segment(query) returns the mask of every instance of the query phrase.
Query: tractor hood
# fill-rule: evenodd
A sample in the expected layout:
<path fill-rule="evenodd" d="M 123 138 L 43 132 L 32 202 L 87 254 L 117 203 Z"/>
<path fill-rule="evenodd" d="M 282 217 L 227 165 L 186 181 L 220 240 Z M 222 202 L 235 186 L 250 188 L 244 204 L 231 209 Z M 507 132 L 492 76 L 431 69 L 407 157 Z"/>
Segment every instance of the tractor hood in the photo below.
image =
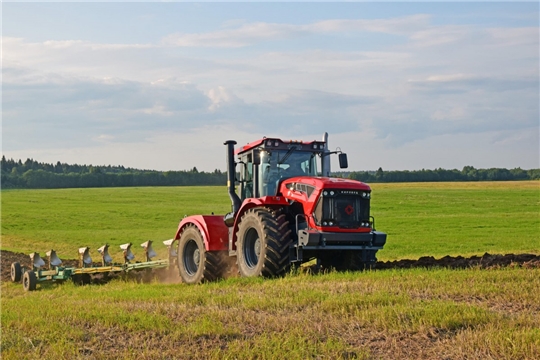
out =
<path fill-rule="evenodd" d="M 331 189 L 345 189 L 367 191 L 371 191 L 371 188 L 366 184 L 362 182 L 354 180 L 341 178 L 319 177 L 311 177 L 302 176 L 298 177 L 294 177 L 284 180 L 281 184 L 280 190 L 284 196 L 290 188 L 296 184 L 301 184 L 315 188 L 312 190 Z"/>
<path fill-rule="evenodd" d="M 311 210 L 320 195 L 326 190 L 333 190 L 342 192 L 348 190 L 355 193 L 370 193 L 371 189 L 368 185 L 362 182 L 354 180 L 340 178 L 318 177 L 313 177 L 301 176 L 299 177 L 292 177 L 282 181 L 279 188 L 278 194 L 290 201 L 296 201 L 302 203 L 304 206 L 305 210 Z"/>

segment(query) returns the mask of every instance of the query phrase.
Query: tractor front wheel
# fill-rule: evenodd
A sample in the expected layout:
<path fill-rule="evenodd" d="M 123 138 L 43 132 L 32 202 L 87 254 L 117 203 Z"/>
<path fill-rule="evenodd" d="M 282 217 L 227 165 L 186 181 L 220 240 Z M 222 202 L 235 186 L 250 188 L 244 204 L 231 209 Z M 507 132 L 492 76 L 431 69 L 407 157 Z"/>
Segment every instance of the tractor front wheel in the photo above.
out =
<path fill-rule="evenodd" d="M 178 263 L 179 274 L 183 282 L 190 284 L 200 283 L 204 281 L 214 281 L 222 277 L 225 269 L 223 265 L 223 253 L 218 251 L 210 252 L 206 251 L 203 238 L 199 230 L 193 225 L 188 225 L 182 232 L 179 242 L 178 249 Z"/>
<path fill-rule="evenodd" d="M 242 216 L 237 234 L 237 241 L 236 245 L 238 268 L 241 275 L 247 277 L 261 276 L 268 277 L 272 277 L 281 275 L 287 272 L 290 267 L 289 248 L 291 241 L 289 223 L 286 219 L 285 215 L 267 208 L 255 208 L 249 210 Z"/>

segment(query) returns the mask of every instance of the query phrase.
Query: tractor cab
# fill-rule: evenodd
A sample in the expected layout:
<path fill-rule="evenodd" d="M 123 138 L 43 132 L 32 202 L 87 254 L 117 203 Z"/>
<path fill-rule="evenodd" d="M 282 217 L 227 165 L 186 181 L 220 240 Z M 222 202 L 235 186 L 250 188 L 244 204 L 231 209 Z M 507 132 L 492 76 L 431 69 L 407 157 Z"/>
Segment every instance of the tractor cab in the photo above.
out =
<path fill-rule="evenodd" d="M 300 176 L 316 177 L 321 175 L 318 164 L 328 153 L 324 142 L 315 141 L 311 142 L 283 141 L 279 139 L 269 138 L 264 138 L 238 149 L 236 153 L 238 157 L 240 166 L 239 190 L 239 194 L 242 201 L 248 198 L 258 198 L 266 196 L 275 196 L 279 182 L 288 178 Z"/>

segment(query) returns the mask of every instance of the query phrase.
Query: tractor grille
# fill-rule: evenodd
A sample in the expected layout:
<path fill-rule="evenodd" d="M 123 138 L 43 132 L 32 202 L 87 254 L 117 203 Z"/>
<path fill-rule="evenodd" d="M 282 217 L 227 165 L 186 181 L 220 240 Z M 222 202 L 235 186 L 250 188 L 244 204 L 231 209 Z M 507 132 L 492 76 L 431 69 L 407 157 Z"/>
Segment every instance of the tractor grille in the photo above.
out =
<path fill-rule="evenodd" d="M 369 211 L 370 213 L 369 195 L 361 196 L 367 192 L 336 190 L 328 190 L 321 196 L 315 209 L 314 215 L 317 225 L 322 226 L 336 226 L 345 229 L 354 229 L 362 227 L 364 224 L 369 223 Z"/>

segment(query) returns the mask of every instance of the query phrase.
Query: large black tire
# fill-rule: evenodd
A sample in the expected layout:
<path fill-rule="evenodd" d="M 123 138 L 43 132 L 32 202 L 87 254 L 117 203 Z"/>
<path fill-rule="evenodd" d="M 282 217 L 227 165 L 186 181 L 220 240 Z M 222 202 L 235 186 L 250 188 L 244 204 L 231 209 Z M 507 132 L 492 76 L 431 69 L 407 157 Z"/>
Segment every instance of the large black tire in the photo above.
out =
<path fill-rule="evenodd" d="M 292 241 L 291 236 L 291 231 L 285 215 L 278 211 L 274 211 L 267 208 L 260 207 L 248 210 L 241 218 L 237 235 L 237 240 L 236 245 L 238 269 L 241 275 L 247 277 L 263 276 L 266 277 L 273 277 L 282 275 L 290 270 L 290 252 L 289 248 Z"/>
<path fill-rule="evenodd" d="M 214 251 L 210 252 L 206 251 L 203 238 L 198 229 L 193 225 L 188 225 L 182 232 L 179 240 L 178 249 L 178 263 L 179 274 L 183 282 L 189 284 L 194 284 L 213 281 L 222 278 L 226 269 L 224 262 L 225 251 Z"/>
<path fill-rule="evenodd" d="M 354 271 L 370 269 L 375 267 L 376 262 L 375 251 L 328 251 L 319 258 L 319 263 L 324 270 L 334 269 L 340 271 Z"/>
<path fill-rule="evenodd" d="M 22 271 L 20 263 L 16 262 L 13 262 L 11 265 L 11 278 L 12 282 L 20 282 L 22 277 Z"/>
<path fill-rule="evenodd" d="M 23 276 L 23 287 L 25 291 L 32 291 L 36 290 L 37 280 L 37 279 L 36 275 L 34 271 L 26 271 Z"/>

